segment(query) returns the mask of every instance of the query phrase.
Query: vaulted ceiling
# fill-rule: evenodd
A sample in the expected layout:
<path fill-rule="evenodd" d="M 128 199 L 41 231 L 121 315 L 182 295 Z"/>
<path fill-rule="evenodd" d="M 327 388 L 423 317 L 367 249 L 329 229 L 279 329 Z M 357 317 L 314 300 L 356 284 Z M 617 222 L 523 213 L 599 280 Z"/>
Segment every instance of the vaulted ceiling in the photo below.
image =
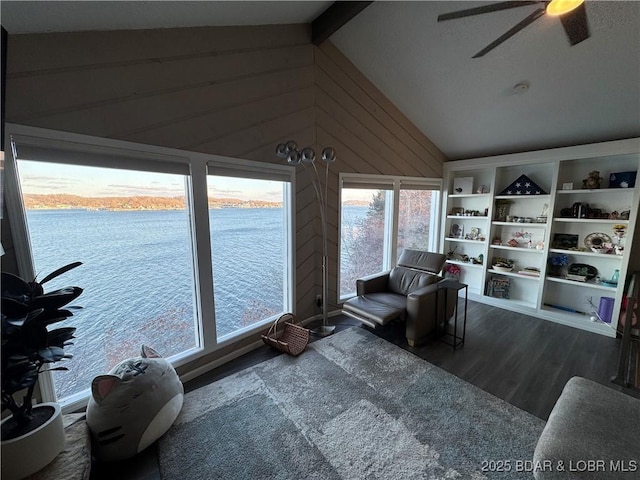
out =
<path fill-rule="evenodd" d="M 438 23 L 438 14 L 487 4 L 492 2 L 374 2 L 329 38 L 450 160 L 634 137 L 640 137 L 640 1 L 585 1 L 592 37 L 571 47 L 558 19 L 544 16 L 483 57 L 472 60 L 473 55 L 535 10 L 538 6 L 530 5 L 499 12 Z M 196 1 L 124 2 L 91 1 L 87 2 L 21 2 L 3 0 L 1 4 L 2 24 L 10 34 L 61 31 L 156 28 L 216 25 L 246 25 L 312 22 L 333 2 L 311 1 L 200 2 Z"/>
<path fill-rule="evenodd" d="M 450 160 L 640 136 L 640 2 L 600 2 L 586 0 L 586 7 L 592 37 L 571 47 L 558 19 L 544 16 L 483 57 L 475 59 L 471 57 L 537 8 L 535 5 L 439 23 L 435 20 L 439 14 L 492 2 L 375 2 L 330 38 L 332 42 L 432 140 Z M 528 84 L 528 90 L 519 93 L 513 89 L 519 83 Z"/>

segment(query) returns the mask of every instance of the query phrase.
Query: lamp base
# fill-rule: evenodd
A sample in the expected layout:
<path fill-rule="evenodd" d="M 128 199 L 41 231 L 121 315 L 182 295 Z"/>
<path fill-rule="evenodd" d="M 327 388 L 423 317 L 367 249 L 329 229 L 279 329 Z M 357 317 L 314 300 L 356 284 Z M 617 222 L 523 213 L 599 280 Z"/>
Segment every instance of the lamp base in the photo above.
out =
<path fill-rule="evenodd" d="M 328 336 L 334 333 L 336 327 L 333 325 L 323 325 L 316 328 L 312 329 L 311 330 L 311 334 L 323 337 Z"/>

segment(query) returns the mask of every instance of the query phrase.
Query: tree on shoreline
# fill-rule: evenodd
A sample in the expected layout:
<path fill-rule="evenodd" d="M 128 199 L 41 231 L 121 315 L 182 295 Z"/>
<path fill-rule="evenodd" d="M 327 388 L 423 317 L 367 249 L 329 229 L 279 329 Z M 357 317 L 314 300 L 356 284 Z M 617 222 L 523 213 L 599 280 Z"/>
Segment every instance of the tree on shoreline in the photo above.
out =
<path fill-rule="evenodd" d="M 355 291 L 356 279 L 381 271 L 384 254 L 385 214 L 386 194 L 385 190 L 379 190 L 373 194 L 369 203 L 367 212 L 364 218 L 354 221 L 348 218 L 343 217 L 342 233 L 342 264 L 340 294 L 344 295 Z M 398 255 L 406 248 L 422 250 L 427 250 L 429 246 L 429 231 L 431 211 L 432 190 L 401 190 L 399 201 L 398 235 L 397 239 Z"/>

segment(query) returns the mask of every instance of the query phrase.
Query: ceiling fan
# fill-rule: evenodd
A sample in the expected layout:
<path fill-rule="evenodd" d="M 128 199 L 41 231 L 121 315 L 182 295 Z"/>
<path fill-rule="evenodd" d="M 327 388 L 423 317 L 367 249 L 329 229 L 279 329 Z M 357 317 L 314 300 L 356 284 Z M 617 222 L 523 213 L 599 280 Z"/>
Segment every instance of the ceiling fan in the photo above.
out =
<path fill-rule="evenodd" d="M 548 1 L 535 0 L 531 1 L 505 1 L 474 8 L 447 13 L 438 16 L 437 22 L 450 20 L 508 9 L 537 4 L 542 6 L 476 54 L 472 58 L 481 57 L 545 14 L 559 17 L 571 45 L 575 45 L 585 40 L 590 36 L 584 0 L 554 0 Z"/>

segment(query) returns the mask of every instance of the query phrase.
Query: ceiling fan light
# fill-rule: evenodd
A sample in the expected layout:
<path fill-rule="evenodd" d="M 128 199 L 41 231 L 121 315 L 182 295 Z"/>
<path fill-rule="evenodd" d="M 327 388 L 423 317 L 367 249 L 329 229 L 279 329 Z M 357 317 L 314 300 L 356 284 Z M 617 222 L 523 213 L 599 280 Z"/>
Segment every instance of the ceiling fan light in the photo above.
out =
<path fill-rule="evenodd" d="M 546 13 L 553 16 L 559 16 L 567 13 L 573 10 L 581 5 L 585 0 L 553 0 L 546 6 Z"/>

